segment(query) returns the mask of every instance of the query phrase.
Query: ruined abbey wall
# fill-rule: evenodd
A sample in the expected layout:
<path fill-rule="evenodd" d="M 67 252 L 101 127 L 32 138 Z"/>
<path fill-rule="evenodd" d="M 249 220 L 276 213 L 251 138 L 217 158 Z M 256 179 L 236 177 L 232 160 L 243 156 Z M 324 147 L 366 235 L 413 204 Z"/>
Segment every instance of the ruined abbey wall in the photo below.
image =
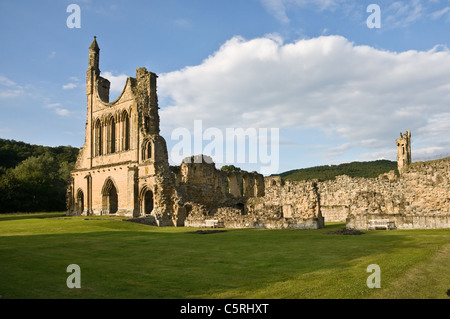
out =
<path fill-rule="evenodd" d="M 180 195 L 188 200 L 184 205 L 186 212 L 185 226 L 201 227 L 209 220 L 218 220 L 223 227 L 234 228 L 261 228 L 280 229 L 284 228 L 299 229 L 313 229 L 323 227 L 323 220 L 320 214 L 319 199 L 316 182 L 291 182 L 283 183 L 280 178 L 266 178 L 255 172 L 237 171 L 229 172 L 217 170 L 212 162 L 206 162 L 194 161 L 195 157 L 191 157 L 179 167 L 173 167 L 175 182 Z"/>
<path fill-rule="evenodd" d="M 316 182 L 321 213 L 326 222 L 347 222 L 347 228 L 367 229 L 369 219 L 388 219 L 394 223 L 396 228 L 401 229 L 418 228 L 422 229 L 433 228 L 450 228 L 450 158 L 433 161 L 412 163 L 404 169 L 400 177 L 393 172 L 381 175 L 377 178 L 354 178 L 344 175 L 328 181 Z M 310 192 L 297 187 L 295 190 L 296 196 L 304 197 Z M 279 193 L 280 198 L 284 201 L 289 202 L 289 195 Z M 278 187 L 280 191 L 287 186 L 281 187 L 274 183 L 272 187 Z M 296 183 L 287 181 L 285 185 Z"/>
<path fill-rule="evenodd" d="M 413 163 L 406 168 L 399 178 L 391 180 L 382 177 L 378 179 L 364 191 L 360 191 L 351 201 L 347 221 L 347 228 L 367 229 L 368 220 L 386 218 L 395 223 L 395 227 L 399 229 L 413 229 L 450 228 L 450 158 L 433 161 Z"/>
<path fill-rule="evenodd" d="M 320 199 L 316 181 L 306 181 L 300 182 L 288 181 L 284 182 L 278 177 L 267 177 L 265 184 L 265 197 L 253 198 L 248 201 L 246 206 L 249 212 L 258 217 L 262 216 L 263 223 L 265 228 L 313 229 L 321 228 L 325 225 L 321 214 Z M 255 226 L 259 222 L 255 219 Z"/>

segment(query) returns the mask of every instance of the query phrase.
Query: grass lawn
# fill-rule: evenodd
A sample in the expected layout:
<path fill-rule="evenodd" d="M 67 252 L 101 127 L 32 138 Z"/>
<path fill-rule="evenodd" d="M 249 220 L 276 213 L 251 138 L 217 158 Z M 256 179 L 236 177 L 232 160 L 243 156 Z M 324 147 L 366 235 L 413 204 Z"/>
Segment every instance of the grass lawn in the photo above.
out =
<path fill-rule="evenodd" d="M 6 298 L 181 298 L 370 298 L 448 298 L 447 291 L 450 287 L 450 230 L 415 230 L 369 231 L 362 235 L 331 235 L 325 233 L 343 228 L 344 223 L 331 223 L 321 230 L 279 230 L 229 229 L 225 232 L 210 234 L 193 234 L 196 228 L 155 227 L 123 221 L 116 217 L 67 217 L 62 213 L 43 213 L 39 214 L 14 214 L 0 215 L 0 295 Z M 78 264 L 81 270 L 81 289 L 68 289 L 66 267 L 71 264 Z M 381 288 L 367 288 L 366 281 L 368 276 L 367 267 L 372 264 L 380 265 L 381 272 Z"/>

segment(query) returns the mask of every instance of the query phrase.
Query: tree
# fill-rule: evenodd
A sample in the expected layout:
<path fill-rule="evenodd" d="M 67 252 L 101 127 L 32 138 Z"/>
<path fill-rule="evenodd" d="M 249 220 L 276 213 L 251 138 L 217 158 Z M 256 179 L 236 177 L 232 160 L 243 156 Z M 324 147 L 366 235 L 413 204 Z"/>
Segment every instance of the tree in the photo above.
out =
<path fill-rule="evenodd" d="M 233 165 L 225 165 L 221 167 L 221 170 L 229 172 L 237 171 L 241 171 L 241 169 L 240 168 Z"/>
<path fill-rule="evenodd" d="M 65 195 L 67 183 L 71 168 L 70 164 L 66 162 L 59 163 L 50 153 L 46 153 L 37 157 L 32 156 L 23 161 L 13 169 L 7 170 L 0 180 L 0 192 L 4 193 L 0 197 L 1 202 L 0 209 L 3 212 L 19 211 L 24 212 L 46 211 L 65 210 Z"/>

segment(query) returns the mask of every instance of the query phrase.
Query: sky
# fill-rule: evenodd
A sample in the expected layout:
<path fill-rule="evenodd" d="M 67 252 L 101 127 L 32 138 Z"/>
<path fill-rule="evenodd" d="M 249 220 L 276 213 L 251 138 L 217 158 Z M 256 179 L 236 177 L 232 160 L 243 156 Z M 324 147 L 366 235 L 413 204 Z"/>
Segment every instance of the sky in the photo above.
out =
<path fill-rule="evenodd" d="M 67 145 L 82 147 L 85 139 L 86 105 L 85 84 L 89 47 L 95 35 L 99 46 L 101 75 L 111 81 L 111 101 L 119 96 L 127 77 L 135 77 L 136 68 L 144 67 L 158 75 L 158 93 L 162 136 L 166 139 L 171 163 L 178 164 L 180 155 L 204 153 L 213 157 L 217 167 L 232 164 L 250 171 L 256 170 L 266 175 L 298 168 L 382 159 L 396 160 L 395 139 L 408 129 L 412 133 L 412 161 L 450 156 L 450 0 L 375 1 L 345 0 L 224 0 L 76 1 L 10 1 L 0 0 L 0 137 L 35 144 L 52 146 Z M 244 144 L 244 156 L 230 146 Z M 182 137 L 187 132 L 191 133 L 191 143 Z M 79 7 L 79 15 L 70 7 L 73 3 Z M 235 138 L 227 132 L 234 132 L 245 139 Z"/>

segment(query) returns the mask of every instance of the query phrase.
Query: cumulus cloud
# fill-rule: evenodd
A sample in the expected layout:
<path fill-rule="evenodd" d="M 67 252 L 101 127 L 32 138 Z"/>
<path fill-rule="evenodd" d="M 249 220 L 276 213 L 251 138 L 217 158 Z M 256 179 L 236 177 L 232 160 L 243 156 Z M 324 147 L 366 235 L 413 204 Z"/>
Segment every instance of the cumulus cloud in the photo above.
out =
<path fill-rule="evenodd" d="M 192 128 L 194 120 L 202 119 L 204 127 L 281 128 L 319 129 L 324 135 L 340 138 L 343 144 L 330 149 L 330 154 L 337 155 L 356 147 L 371 149 L 373 153 L 391 149 L 394 138 L 407 129 L 412 130 L 415 143 L 443 132 L 448 132 L 450 128 L 448 109 L 450 98 L 450 51 L 446 48 L 441 50 L 393 52 L 380 50 L 369 46 L 357 45 L 340 36 L 321 36 L 321 37 L 284 44 L 281 40 L 268 37 L 246 40 L 240 37 L 234 37 L 221 46 L 219 50 L 198 65 L 187 67 L 181 70 L 160 75 L 158 83 L 159 96 L 168 103 L 161 108 L 161 123 L 170 123 L 177 127 Z M 450 144 L 449 138 L 445 137 L 440 142 L 448 148 Z"/>
<path fill-rule="evenodd" d="M 121 93 L 124 88 L 126 81 L 126 80 L 128 76 L 124 74 L 114 75 L 110 72 L 102 72 L 101 76 L 109 80 L 111 84 L 110 87 L 110 91 L 114 93 Z"/>

